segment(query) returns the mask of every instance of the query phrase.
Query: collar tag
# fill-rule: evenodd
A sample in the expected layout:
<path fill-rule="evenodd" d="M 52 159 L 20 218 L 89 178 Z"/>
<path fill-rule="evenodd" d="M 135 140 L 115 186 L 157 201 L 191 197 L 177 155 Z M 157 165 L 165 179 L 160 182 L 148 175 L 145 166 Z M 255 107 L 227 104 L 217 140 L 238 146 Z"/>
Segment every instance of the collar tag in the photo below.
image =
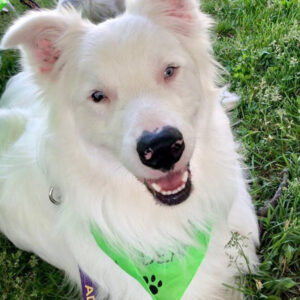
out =
<path fill-rule="evenodd" d="M 60 190 L 57 187 L 53 186 L 51 187 L 50 188 L 49 193 L 48 195 L 49 199 L 54 205 L 58 205 L 62 203 L 61 194 Z"/>
<path fill-rule="evenodd" d="M 96 300 L 97 298 L 98 292 L 96 284 L 88 277 L 88 275 L 83 272 L 79 267 L 80 276 L 81 282 L 82 294 L 83 300 Z"/>

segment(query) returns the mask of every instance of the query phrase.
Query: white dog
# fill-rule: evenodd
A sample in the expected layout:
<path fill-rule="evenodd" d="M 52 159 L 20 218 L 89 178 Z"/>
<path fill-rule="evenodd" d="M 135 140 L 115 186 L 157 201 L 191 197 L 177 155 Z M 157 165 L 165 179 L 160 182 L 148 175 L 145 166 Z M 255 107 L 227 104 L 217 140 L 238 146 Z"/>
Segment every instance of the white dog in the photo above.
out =
<path fill-rule="evenodd" d="M 198 10 L 196 0 L 128 0 L 126 11 L 117 17 L 96 25 L 84 20 L 72 9 L 33 12 L 17 20 L 4 36 L 1 49 L 21 48 L 23 71 L 11 79 L 0 102 L 0 229 L 16 246 L 35 253 L 54 266 L 65 271 L 71 279 L 82 285 L 84 299 L 128 299 L 133 300 L 156 299 L 162 300 L 229 299 L 240 296 L 227 289 L 224 284 L 234 285 L 234 278 L 241 272 L 253 270 L 257 264 L 255 249 L 258 244 L 257 222 L 228 119 L 219 101 L 222 90 L 216 86 L 217 66 L 213 58 L 209 34 L 210 18 Z"/>

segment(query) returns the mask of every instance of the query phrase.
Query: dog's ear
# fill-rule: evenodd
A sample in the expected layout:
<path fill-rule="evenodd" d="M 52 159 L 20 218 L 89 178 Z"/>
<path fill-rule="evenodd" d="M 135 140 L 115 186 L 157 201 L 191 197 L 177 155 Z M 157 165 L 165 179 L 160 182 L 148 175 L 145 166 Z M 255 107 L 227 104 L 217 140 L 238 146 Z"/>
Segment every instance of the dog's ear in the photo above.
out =
<path fill-rule="evenodd" d="M 8 30 L 3 37 L 0 48 L 5 49 L 20 48 L 27 62 L 36 72 L 46 74 L 51 73 L 60 57 L 67 46 L 61 42 L 61 38 L 70 35 L 74 39 L 83 32 L 81 16 L 72 9 L 62 9 L 60 10 L 45 10 L 29 13 L 17 20 Z"/>
<path fill-rule="evenodd" d="M 220 83 L 220 78 L 219 74 L 221 69 L 222 69 L 213 57 L 212 45 L 210 37 L 210 29 L 214 21 L 207 15 L 200 10 L 200 0 L 127 0 L 126 7 L 129 14 L 145 16 L 156 24 L 168 30 L 176 36 L 193 57 L 198 67 L 201 71 L 199 77 L 203 92 L 202 95 L 203 100 L 212 98 L 212 93 L 218 92 L 216 83 Z"/>
<path fill-rule="evenodd" d="M 133 13 L 141 15 L 145 15 L 159 24 L 174 31 L 175 32 L 185 36 L 191 36 L 201 27 L 209 27 L 211 22 L 209 18 L 205 15 L 200 12 L 199 7 L 200 4 L 195 0 L 127 0 L 127 12 Z"/>

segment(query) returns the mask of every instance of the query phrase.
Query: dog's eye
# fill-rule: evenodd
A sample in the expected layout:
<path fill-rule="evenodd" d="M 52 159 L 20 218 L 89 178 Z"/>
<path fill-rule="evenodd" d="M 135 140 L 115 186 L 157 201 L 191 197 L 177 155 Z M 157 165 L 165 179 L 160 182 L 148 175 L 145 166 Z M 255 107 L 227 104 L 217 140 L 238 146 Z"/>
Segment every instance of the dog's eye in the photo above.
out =
<path fill-rule="evenodd" d="M 91 96 L 92 100 L 96 103 L 98 103 L 107 98 L 105 94 L 101 91 L 95 91 Z"/>
<path fill-rule="evenodd" d="M 179 68 L 174 66 L 169 66 L 165 69 L 164 74 L 164 78 L 167 79 L 171 78 L 175 73 L 177 71 L 175 70 Z"/>

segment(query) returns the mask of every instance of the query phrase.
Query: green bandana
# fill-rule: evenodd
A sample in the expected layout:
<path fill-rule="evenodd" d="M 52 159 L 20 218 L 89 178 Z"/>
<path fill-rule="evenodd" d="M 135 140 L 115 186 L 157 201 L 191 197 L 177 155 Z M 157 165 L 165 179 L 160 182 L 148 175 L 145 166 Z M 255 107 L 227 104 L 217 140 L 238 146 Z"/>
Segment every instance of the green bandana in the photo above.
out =
<path fill-rule="evenodd" d="M 187 246 L 186 251 L 182 256 L 171 252 L 159 256 L 159 260 L 154 260 L 146 257 L 141 253 L 133 257 L 126 253 L 119 251 L 111 246 L 105 238 L 99 227 L 95 223 L 91 227 L 91 231 L 99 247 L 126 272 L 140 283 L 151 296 L 155 300 L 179 300 L 186 290 L 203 260 L 207 251 L 210 238 L 210 228 L 207 233 L 198 231 L 196 236 L 198 244 L 197 246 Z"/>
<path fill-rule="evenodd" d="M 6 5 L 7 7 L 8 2 L 7 4 L 7 0 L 0 0 L 0 12 Z"/>

